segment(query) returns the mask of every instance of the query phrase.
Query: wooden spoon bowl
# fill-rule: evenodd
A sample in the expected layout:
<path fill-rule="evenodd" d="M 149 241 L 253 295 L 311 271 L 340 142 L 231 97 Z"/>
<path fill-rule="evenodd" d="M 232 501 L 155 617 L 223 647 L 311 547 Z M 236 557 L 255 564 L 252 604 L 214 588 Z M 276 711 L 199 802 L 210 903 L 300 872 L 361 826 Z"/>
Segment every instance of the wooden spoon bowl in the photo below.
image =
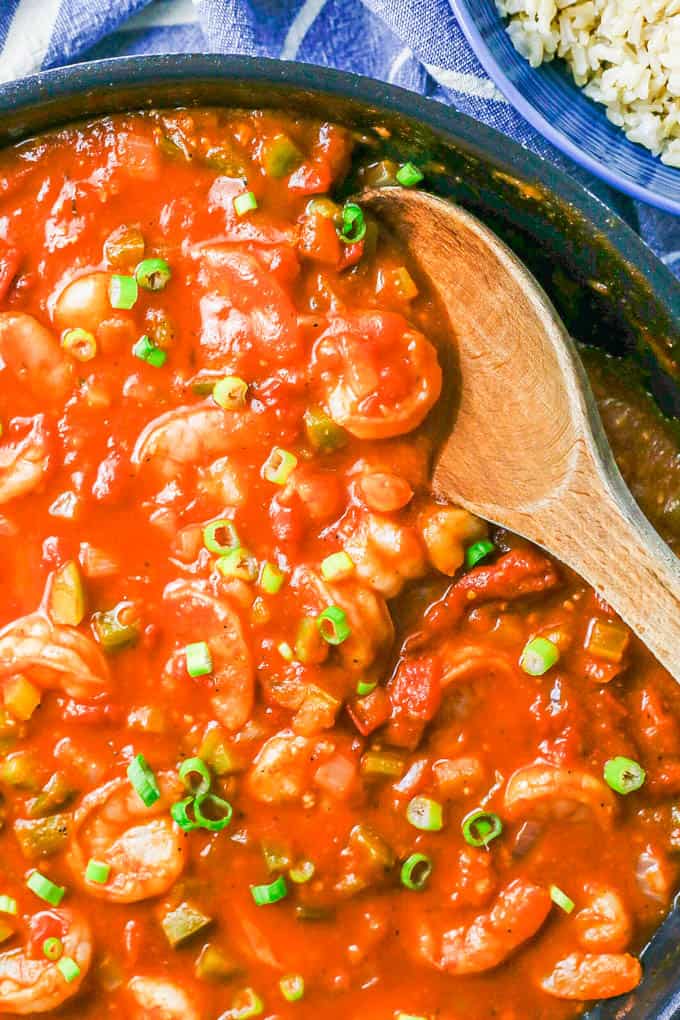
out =
<path fill-rule="evenodd" d="M 405 246 L 447 311 L 456 352 L 461 387 L 450 434 L 440 450 L 432 479 L 435 493 L 540 545 L 582 575 L 640 637 L 674 678 L 680 681 L 680 562 L 644 517 L 618 472 L 577 350 L 546 294 L 520 260 L 483 223 L 456 205 L 423 192 L 394 187 L 365 191 L 359 199 Z"/>

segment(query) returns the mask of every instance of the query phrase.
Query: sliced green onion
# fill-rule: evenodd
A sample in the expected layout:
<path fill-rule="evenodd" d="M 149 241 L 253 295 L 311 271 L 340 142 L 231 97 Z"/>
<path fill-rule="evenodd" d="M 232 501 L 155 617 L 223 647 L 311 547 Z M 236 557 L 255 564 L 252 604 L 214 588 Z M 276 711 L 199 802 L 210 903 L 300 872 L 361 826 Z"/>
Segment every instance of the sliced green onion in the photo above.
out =
<path fill-rule="evenodd" d="M 425 178 L 423 173 L 413 162 L 407 162 L 400 167 L 396 174 L 396 179 L 398 183 L 404 187 L 412 187 L 421 182 Z"/>
<path fill-rule="evenodd" d="M 58 886 L 40 872 L 38 870 L 31 872 L 26 882 L 27 887 L 38 897 L 53 906 L 59 906 L 66 892 L 65 888 Z"/>
<path fill-rule="evenodd" d="M 209 792 L 212 784 L 212 778 L 210 770 L 206 763 L 199 757 L 192 757 L 184 761 L 178 769 L 179 778 L 190 793 L 197 798 L 201 797 Z M 198 777 L 198 782 L 197 784 L 194 777 Z"/>
<path fill-rule="evenodd" d="M 367 229 L 363 211 L 359 205 L 355 203 L 348 202 L 343 206 L 341 217 L 341 224 L 339 232 L 340 239 L 344 242 L 350 244 L 357 243 L 365 237 Z"/>
<path fill-rule="evenodd" d="M 91 332 L 81 328 L 75 328 L 64 331 L 62 335 L 61 340 L 61 347 L 77 360 L 82 362 L 86 362 L 93 359 L 97 353 L 97 345 L 95 337 Z"/>
<path fill-rule="evenodd" d="M 443 827 L 443 811 L 440 803 L 426 796 L 418 795 L 409 802 L 406 814 L 407 820 L 416 828 L 423 831 L 440 831 Z"/>
<path fill-rule="evenodd" d="M 316 624 L 320 634 L 328 644 L 334 645 L 338 645 L 345 641 L 350 635 L 351 629 L 348 623 L 345 611 L 336 606 L 329 606 L 318 615 L 316 619 Z"/>
<path fill-rule="evenodd" d="M 233 201 L 234 210 L 238 216 L 242 216 L 251 211 L 257 209 L 258 205 L 256 197 L 252 191 L 247 191 L 235 197 Z"/>
<path fill-rule="evenodd" d="M 559 649 L 552 641 L 543 637 L 536 637 L 527 642 L 521 655 L 519 662 L 521 669 L 530 676 L 543 676 L 559 659 Z"/>
<path fill-rule="evenodd" d="M 143 334 L 140 338 L 133 346 L 132 351 L 134 356 L 152 366 L 158 368 L 163 366 L 167 359 L 167 353 L 155 345 L 147 334 Z"/>
<path fill-rule="evenodd" d="M 469 546 L 466 551 L 466 563 L 467 567 L 471 568 L 495 550 L 495 546 L 493 542 L 485 539 L 476 542 Z"/>
<path fill-rule="evenodd" d="M 241 378 L 236 376 L 227 376 L 217 381 L 212 390 L 212 396 L 216 403 L 224 409 L 235 410 L 245 406 L 248 389 L 248 383 Z"/>
<path fill-rule="evenodd" d="M 244 1020 L 261 1015 L 264 1010 L 264 1003 L 260 996 L 251 988 L 246 988 L 235 996 L 232 1003 L 232 1009 L 229 1014 L 236 1020 Z"/>
<path fill-rule="evenodd" d="M 294 650 L 288 642 L 281 642 L 277 647 L 278 652 L 286 661 L 291 662 L 293 661 L 295 657 Z"/>
<path fill-rule="evenodd" d="M 556 885 L 550 885 L 549 890 L 551 900 L 566 913 L 569 914 L 575 909 L 575 902 L 568 896 Z"/>
<path fill-rule="evenodd" d="M 627 795 L 640 789 L 646 780 L 646 770 L 636 761 L 626 757 L 618 756 L 605 762 L 603 775 L 606 782 L 616 793 Z"/>
<path fill-rule="evenodd" d="M 0 895 L 0 913 L 4 913 L 12 915 L 16 915 L 18 912 L 18 905 L 16 899 L 7 895 Z"/>
<path fill-rule="evenodd" d="M 305 991 L 305 982 L 303 976 L 296 973 L 292 975 L 287 975 L 280 979 L 279 984 L 280 989 L 283 996 L 288 1002 L 296 1002 L 303 998 Z"/>
<path fill-rule="evenodd" d="M 188 644 L 185 649 L 186 663 L 187 671 L 192 678 L 200 677 L 212 673 L 213 669 L 212 655 L 209 647 L 205 641 Z"/>
<path fill-rule="evenodd" d="M 290 476 L 297 466 L 298 461 L 296 456 L 288 451 L 279 447 L 274 447 L 262 468 L 262 475 L 268 481 L 281 486 L 286 484 Z"/>
<path fill-rule="evenodd" d="M 142 754 L 137 754 L 128 765 L 127 772 L 128 779 L 147 808 L 160 799 L 161 794 L 155 774 Z"/>
<path fill-rule="evenodd" d="M 361 697 L 365 696 L 373 692 L 377 686 L 377 681 L 358 681 L 356 687 L 357 694 Z"/>
<path fill-rule="evenodd" d="M 489 842 L 500 836 L 503 830 L 503 823 L 497 814 L 479 809 L 475 809 L 466 816 L 462 823 L 462 833 L 467 843 L 472 846 L 477 847 L 487 846 Z"/>
<path fill-rule="evenodd" d="M 208 793 L 194 797 L 194 816 L 199 827 L 212 832 L 220 832 L 230 824 L 233 814 L 233 810 L 230 803 L 214 794 Z M 210 809 L 210 814 L 205 813 L 204 806 Z"/>
<path fill-rule="evenodd" d="M 256 905 L 260 906 L 273 904 L 280 901 L 286 897 L 288 893 L 288 889 L 286 880 L 284 876 L 280 874 L 275 880 L 268 884 L 256 885 L 251 885 L 250 889 L 252 897 Z"/>
<path fill-rule="evenodd" d="M 64 947 L 61 939 L 54 937 L 49 937 L 44 940 L 42 948 L 45 957 L 52 962 L 55 962 L 63 956 Z"/>
<path fill-rule="evenodd" d="M 111 866 L 107 863 L 99 861 L 94 859 L 90 859 L 87 865 L 85 875 L 86 880 L 93 883 L 103 885 L 107 883 L 109 879 L 111 871 Z"/>
<path fill-rule="evenodd" d="M 203 529 L 203 538 L 204 546 L 211 552 L 218 555 L 224 555 L 241 545 L 233 522 L 227 519 L 218 519 L 207 524 Z"/>
<path fill-rule="evenodd" d="M 401 883 L 408 889 L 414 891 L 419 891 L 423 889 L 428 881 L 433 869 L 432 861 L 429 857 L 421 853 L 415 853 L 410 855 L 402 865 L 400 875 Z"/>
<path fill-rule="evenodd" d="M 109 300 L 112 308 L 128 310 L 134 306 L 138 298 L 138 284 L 134 277 L 116 274 L 111 277 L 109 284 Z"/>
<path fill-rule="evenodd" d="M 246 581 L 253 581 L 258 575 L 258 563 L 249 551 L 239 546 L 221 557 L 216 561 L 215 566 L 223 576 L 229 578 L 234 577 Z"/>
<path fill-rule="evenodd" d="M 268 594 L 274 595 L 279 592 L 285 580 L 285 573 L 273 564 L 269 562 L 265 562 L 262 566 L 258 582 L 260 587 Z"/>
<path fill-rule="evenodd" d="M 327 556 L 321 563 L 321 573 L 323 578 L 328 581 L 336 581 L 344 579 L 350 576 L 354 572 L 355 565 L 352 559 L 344 550 Z"/>
<path fill-rule="evenodd" d="M 167 285 L 172 275 L 170 266 L 167 261 L 161 258 L 148 258 L 141 261 L 137 266 L 135 270 L 135 279 L 138 285 L 147 290 L 152 291 L 159 291 L 164 289 Z"/>
<path fill-rule="evenodd" d="M 188 832 L 200 828 L 198 822 L 189 813 L 189 809 L 194 807 L 194 796 L 189 796 L 178 802 L 173 803 L 170 809 L 170 813 L 172 818 L 183 831 Z"/>
<path fill-rule="evenodd" d="M 303 860 L 296 863 L 294 867 L 290 868 L 288 873 L 291 880 L 296 884 L 304 884 L 311 880 L 315 873 L 315 866 L 313 862 L 309 860 Z"/>
<path fill-rule="evenodd" d="M 57 961 L 56 965 L 62 975 L 67 983 L 71 983 L 77 979 L 81 974 L 81 970 L 78 964 L 70 957 L 63 957 Z"/>

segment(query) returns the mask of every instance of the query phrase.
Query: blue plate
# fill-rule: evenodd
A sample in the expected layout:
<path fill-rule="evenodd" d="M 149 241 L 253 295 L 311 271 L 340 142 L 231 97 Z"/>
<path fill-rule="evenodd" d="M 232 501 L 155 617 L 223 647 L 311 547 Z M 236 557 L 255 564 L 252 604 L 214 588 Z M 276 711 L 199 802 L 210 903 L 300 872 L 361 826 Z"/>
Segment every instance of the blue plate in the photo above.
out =
<path fill-rule="evenodd" d="M 514 48 L 493 0 L 449 0 L 462 29 L 482 65 L 506 98 L 535 129 L 573 160 L 624 193 L 680 216 L 680 169 L 666 166 L 645 148 L 629 141 L 621 130 L 608 121 L 603 106 L 589 99 L 573 81 L 561 61 L 553 61 L 534 69 Z"/>

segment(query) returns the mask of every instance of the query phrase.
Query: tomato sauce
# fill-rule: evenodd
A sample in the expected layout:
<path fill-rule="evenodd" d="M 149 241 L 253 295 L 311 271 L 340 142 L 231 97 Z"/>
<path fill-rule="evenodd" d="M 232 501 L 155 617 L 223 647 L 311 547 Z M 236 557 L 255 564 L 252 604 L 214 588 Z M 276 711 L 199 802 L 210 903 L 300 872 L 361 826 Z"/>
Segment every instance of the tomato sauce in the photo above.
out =
<path fill-rule="evenodd" d="M 589 1000 L 629 992 L 641 979 L 637 954 L 672 902 L 680 847 L 680 746 L 677 687 L 603 601 L 579 578 L 530 545 L 430 496 L 428 479 L 446 405 L 442 317 L 405 255 L 357 205 L 336 199 L 351 165 L 353 138 L 344 128 L 266 113 L 201 110 L 121 116 L 67 128 L 0 153 L 0 1013 L 102 1020 L 107 1017 L 204 1020 L 251 1017 L 398 1020 L 574 1018 Z"/>

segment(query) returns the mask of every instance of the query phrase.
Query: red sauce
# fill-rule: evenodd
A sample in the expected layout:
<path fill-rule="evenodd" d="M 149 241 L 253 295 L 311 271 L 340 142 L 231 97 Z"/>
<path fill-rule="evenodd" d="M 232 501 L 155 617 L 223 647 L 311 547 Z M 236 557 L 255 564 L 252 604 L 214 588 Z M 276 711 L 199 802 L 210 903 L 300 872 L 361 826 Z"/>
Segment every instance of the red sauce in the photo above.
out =
<path fill-rule="evenodd" d="M 353 140 L 344 129 L 267 114 L 206 111 L 124 116 L 74 127 L 4 152 L 0 161 L 0 780 L 2 807 L 0 895 L 16 900 L 16 913 L 0 913 L 0 1012 L 98 1019 L 112 1016 L 202 1020 L 232 1017 L 479 1020 L 575 1017 L 587 1000 L 630 990 L 641 978 L 636 954 L 672 902 L 680 846 L 678 692 L 667 674 L 584 582 L 529 545 L 431 497 L 427 481 L 438 432 L 432 414 L 443 384 L 437 353 L 443 322 L 405 256 L 379 228 L 334 200 L 349 166 Z M 631 759 L 632 793 L 607 784 L 616 757 Z M 196 795 L 196 771 L 181 782 L 180 766 L 200 756 L 211 796 Z M 36 895 L 36 870 L 51 883 Z"/>

